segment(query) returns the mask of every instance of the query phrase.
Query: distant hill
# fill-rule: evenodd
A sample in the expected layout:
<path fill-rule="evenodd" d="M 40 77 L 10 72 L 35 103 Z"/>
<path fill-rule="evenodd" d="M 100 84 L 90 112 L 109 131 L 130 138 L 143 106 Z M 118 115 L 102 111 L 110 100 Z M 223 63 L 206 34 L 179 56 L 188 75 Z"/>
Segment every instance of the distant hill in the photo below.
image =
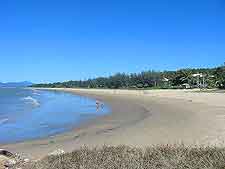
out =
<path fill-rule="evenodd" d="M 27 87 L 32 85 L 33 83 L 26 81 L 22 82 L 15 82 L 1 83 L 0 81 L 0 87 Z"/>

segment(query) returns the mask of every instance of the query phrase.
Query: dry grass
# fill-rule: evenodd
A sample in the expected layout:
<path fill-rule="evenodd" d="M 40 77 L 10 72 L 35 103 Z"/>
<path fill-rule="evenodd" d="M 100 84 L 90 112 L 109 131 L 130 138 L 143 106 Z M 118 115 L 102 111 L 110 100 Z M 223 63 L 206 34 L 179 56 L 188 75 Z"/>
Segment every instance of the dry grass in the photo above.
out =
<path fill-rule="evenodd" d="M 91 149 L 84 147 L 71 153 L 68 153 L 56 156 L 49 156 L 35 163 L 31 163 L 24 166 L 15 166 L 25 169 L 225 169 L 225 148 L 211 147 L 187 147 L 183 145 L 176 146 L 166 145 L 157 146 L 149 147 L 145 149 L 137 148 L 133 148 L 126 146 L 104 146 L 101 148 L 97 148 Z"/>

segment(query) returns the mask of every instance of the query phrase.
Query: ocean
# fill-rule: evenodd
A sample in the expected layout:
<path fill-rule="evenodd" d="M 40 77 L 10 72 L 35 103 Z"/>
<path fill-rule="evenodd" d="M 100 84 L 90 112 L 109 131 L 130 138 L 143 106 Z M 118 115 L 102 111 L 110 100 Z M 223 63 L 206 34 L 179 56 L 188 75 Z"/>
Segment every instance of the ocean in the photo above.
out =
<path fill-rule="evenodd" d="M 97 110 L 96 103 L 93 99 L 77 95 L 72 94 L 67 92 L 56 91 L 38 90 L 33 89 L 13 88 L 0 88 L 0 144 L 8 143 L 12 143 L 19 142 L 27 140 L 43 138 L 65 132 L 70 130 L 82 123 L 95 117 L 104 115 L 110 112 L 109 106 L 105 105 Z"/>

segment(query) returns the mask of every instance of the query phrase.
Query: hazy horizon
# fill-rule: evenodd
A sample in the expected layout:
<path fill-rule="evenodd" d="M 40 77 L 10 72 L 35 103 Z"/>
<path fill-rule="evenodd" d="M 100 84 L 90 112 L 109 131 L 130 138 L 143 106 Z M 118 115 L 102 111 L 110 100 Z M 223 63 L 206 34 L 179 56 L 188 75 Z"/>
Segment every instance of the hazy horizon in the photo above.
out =
<path fill-rule="evenodd" d="M 46 81 L 40 81 L 34 82 L 28 79 L 27 80 L 19 81 L 21 80 L 15 81 L 0 81 L 0 83 L 18 83 L 29 82 L 34 84 L 43 83 L 48 83 L 63 82 L 74 80 L 75 81 L 92 79 L 100 77 L 108 77 L 112 75 L 114 75 L 118 73 L 132 74 L 133 73 L 141 73 L 143 71 L 162 71 L 160 72 L 167 71 L 176 71 L 182 69 L 187 69 L 191 68 L 189 69 L 205 68 L 214 68 L 222 65 L 224 64 L 219 64 L 219 65 L 211 67 L 185 67 L 176 69 L 164 70 L 148 69 L 150 70 L 145 69 L 147 70 L 143 70 L 135 72 L 116 72 L 112 74 L 108 75 L 96 76 L 97 77 L 88 78 L 82 77 L 84 78 L 76 79 L 70 79 L 58 81 L 50 81 L 52 80 Z"/>

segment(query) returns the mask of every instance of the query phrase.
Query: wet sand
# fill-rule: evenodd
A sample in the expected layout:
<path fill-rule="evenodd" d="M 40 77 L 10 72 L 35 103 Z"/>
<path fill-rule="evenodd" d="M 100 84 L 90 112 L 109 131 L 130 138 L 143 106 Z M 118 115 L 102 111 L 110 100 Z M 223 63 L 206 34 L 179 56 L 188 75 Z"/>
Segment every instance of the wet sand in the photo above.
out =
<path fill-rule="evenodd" d="M 41 158 L 57 149 L 62 149 L 69 152 L 84 145 L 91 146 L 100 146 L 104 144 L 109 145 L 117 145 L 124 144 L 132 146 L 143 147 L 159 144 L 171 144 L 182 143 L 190 145 L 211 145 L 224 146 L 225 134 L 225 93 L 202 93 L 190 90 L 115 90 L 90 89 L 50 89 L 53 90 L 60 90 L 94 98 L 108 104 L 111 108 L 111 114 L 100 117 L 83 124 L 69 132 L 55 136 L 39 140 L 27 141 L 26 142 L 0 146 L 1 147 L 13 152 L 17 152 L 25 154 L 33 158 Z"/>

